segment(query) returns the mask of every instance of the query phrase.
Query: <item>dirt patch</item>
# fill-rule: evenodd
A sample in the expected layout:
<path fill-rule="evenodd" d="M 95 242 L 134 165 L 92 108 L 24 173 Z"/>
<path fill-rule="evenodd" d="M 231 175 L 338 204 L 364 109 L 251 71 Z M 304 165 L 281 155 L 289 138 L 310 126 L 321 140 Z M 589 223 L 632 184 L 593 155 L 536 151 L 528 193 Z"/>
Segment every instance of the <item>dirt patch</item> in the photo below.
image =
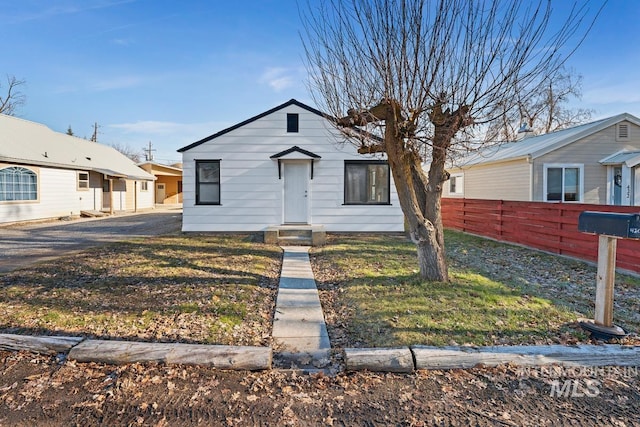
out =
<path fill-rule="evenodd" d="M 526 426 L 597 425 L 640 426 L 640 378 L 637 370 L 588 372 L 586 377 L 572 372 L 570 381 L 577 381 L 576 393 L 570 388 L 559 394 L 553 390 L 555 380 L 563 387 L 566 377 L 547 371 L 525 370 L 511 367 L 481 368 L 465 371 L 424 371 L 409 375 L 364 373 L 342 374 L 333 377 L 276 371 L 252 373 L 220 371 L 204 367 L 143 364 L 115 366 L 92 363 L 59 362 L 54 358 L 24 353 L 0 352 L 0 425 L 22 426 L 41 425 L 139 425 L 143 426 L 204 425 L 239 426 L 255 425 L 328 426 L 420 426 L 433 425 L 456 426 Z M 586 380 L 592 377 L 599 382 L 588 389 Z"/>

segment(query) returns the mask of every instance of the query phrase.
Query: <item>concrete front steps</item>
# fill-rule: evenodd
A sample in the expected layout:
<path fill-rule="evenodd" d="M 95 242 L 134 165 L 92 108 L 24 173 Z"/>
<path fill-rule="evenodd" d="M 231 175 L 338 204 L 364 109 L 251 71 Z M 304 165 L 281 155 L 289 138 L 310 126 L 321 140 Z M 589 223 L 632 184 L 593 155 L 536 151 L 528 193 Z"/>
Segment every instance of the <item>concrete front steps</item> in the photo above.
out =
<path fill-rule="evenodd" d="M 264 232 L 264 243 L 284 246 L 321 246 L 325 244 L 326 240 L 326 232 L 323 225 L 276 225 L 265 228 Z"/>

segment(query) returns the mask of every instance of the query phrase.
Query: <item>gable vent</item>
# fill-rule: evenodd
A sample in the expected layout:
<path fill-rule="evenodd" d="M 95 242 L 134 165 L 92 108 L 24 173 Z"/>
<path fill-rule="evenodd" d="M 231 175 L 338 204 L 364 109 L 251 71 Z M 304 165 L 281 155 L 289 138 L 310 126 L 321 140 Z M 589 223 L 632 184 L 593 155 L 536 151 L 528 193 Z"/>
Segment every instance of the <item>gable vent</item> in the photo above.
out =
<path fill-rule="evenodd" d="M 617 130 L 618 130 L 617 134 L 617 138 L 620 139 L 628 139 L 629 137 L 629 125 L 624 123 L 622 123 L 618 125 Z"/>

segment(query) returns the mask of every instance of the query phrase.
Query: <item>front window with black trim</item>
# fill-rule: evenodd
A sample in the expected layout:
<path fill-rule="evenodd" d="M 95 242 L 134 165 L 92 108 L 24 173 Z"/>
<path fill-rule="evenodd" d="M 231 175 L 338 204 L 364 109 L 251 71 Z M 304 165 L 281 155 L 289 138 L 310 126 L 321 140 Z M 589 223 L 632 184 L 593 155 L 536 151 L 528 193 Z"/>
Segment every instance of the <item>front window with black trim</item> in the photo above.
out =
<path fill-rule="evenodd" d="M 345 161 L 345 192 L 345 204 L 390 204 L 390 181 L 389 166 L 386 161 Z"/>
<path fill-rule="evenodd" d="M 200 160 L 196 162 L 196 204 L 201 205 L 216 205 L 220 204 L 220 160 Z"/>

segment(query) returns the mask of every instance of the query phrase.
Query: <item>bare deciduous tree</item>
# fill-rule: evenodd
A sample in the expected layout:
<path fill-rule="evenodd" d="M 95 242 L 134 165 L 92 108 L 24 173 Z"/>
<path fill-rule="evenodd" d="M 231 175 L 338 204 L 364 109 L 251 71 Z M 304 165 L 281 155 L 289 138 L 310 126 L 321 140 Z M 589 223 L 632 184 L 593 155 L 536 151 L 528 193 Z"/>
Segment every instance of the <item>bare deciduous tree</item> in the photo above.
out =
<path fill-rule="evenodd" d="M 359 153 L 386 153 L 412 240 L 416 243 L 421 277 L 429 280 L 448 281 L 441 211 L 442 186 L 449 176 L 445 169 L 447 160 L 458 153 L 482 148 L 473 134 L 517 107 L 517 100 L 526 96 L 517 92 L 521 88 L 529 88 L 560 68 L 564 60 L 581 41 L 593 21 L 589 19 L 590 11 L 584 3 L 578 4 L 559 21 L 552 14 L 551 2 L 541 0 L 538 4 L 517 1 L 418 0 L 323 0 L 309 4 L 303 18 L 305 29 L 304 41 L 312 95 L 318 106 L 336 119 L 336 126 L 350 136 L 359 135 Z M 428 163 L 428 174 L 423 172 L 423 162 Z M 353 128 L 366 131 L 353 133 Z"/>
<path fill-rule="evenodd" d="M 24 80 L 20 80 L 13 76 L 6 75 L 6 84 L 0 83 L 0 113 L 12 116 L 16 113 L 18 108 L 25 104 L 26 96 L 21 92 L 20 87 L 26 83 Z"/>
<path fill-rule="evenodd" d="M 136 163 L 140 163 L 142 156 L 142 152 L 138 151 L 127 145 L 119 143 L 113 143 L 109 145 L 116 150 L 123 154 L 131 160 Z"/>
<path fill-rule="evenodd" d="M 552 75 L 546 77 L 531 89 L 524 89 L 518 92 L 517 106 L 511 111 L 506 111 L 500 120 L 491 123 L 488 133 L 488 137 L 501 141 L 513 141 L 517 139 L 519 130 L 524 127 L 536 135 L 547 133 L 584 123 L 590 120 L 593 112 L 591 109 L 581 108 L 569 108 L 568 103 L 573 99 L 580 99 L 582 94 L 581 86 L 582 76 L 578 75 L 573 71 L 562 67 Z"/>

